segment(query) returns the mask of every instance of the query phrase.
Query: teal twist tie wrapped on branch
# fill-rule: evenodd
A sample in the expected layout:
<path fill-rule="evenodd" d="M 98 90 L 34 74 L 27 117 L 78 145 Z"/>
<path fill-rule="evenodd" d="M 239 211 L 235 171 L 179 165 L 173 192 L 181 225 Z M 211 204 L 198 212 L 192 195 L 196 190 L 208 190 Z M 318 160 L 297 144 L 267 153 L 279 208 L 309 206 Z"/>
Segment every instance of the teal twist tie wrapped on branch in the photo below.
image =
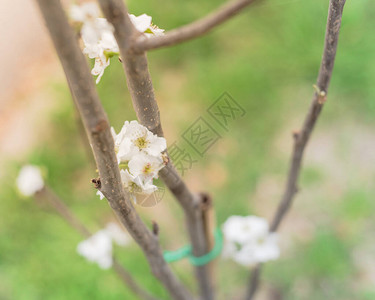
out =
<path fill-rule="evenodd" d="M 220 228 L 216 228 L 214 235 L 215 239 L 215 244 L 212 250 L 204 255 L 197 257 L 192 254 L 192 247 L 189 245 L 183 247 L 177 250 L 173 251 L 165 251 L 163 255 L 164 255 L 164 259 L 168 262 L 174 262 L 182 259 L 188 257 L 191 264 L 195 266 L 201 266 L 207 264 L 214 259 L 221 253 L 223 246 L 223 237 Z"/>

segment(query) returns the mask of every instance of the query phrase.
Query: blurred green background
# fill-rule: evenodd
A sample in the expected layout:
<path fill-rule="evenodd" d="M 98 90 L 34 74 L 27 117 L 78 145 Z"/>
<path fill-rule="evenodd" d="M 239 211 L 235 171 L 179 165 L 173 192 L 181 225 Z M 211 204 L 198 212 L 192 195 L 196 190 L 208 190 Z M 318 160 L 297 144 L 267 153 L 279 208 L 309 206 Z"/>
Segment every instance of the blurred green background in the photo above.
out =
<path fill-rule="evenodd" d="M 222 137 L 194 166 L 184 177 L 194 191 L 210 191 L 214 200 L 218 224 L 224 222 L 228 216 L 254 214 L 271 219 L 282 192 L 292 144 L 291 131 L 299 128 L 310 103 L 322 53 L 328 4 L 328 0 L 270 0 L 260 1 L 235 18 L 204 37 L 181 45 L 148 53 L 149 63 L 168 144 L 181 140 L 181 134 L 200 116 L 207 116 L 206 110 L 223 92 L 227 92 L 246 110 L 246 115 L 232 122 L 228 133 L 217 127 Z M 266 265 L 259 299 L 375 299 L 375 130 L 375 34 L 375 2 L 371 0 L 346 1 L 337 57 L 328 100 L 306 153 L 300 184 L 301 189 L 292 208 L 280 231 L 281 259 Z M 0 200 L 0 299 L 137 299 L 112 271 L 103 271 L 77 254 L 76 247 L 82 238 L 54 213 L 30 199 L 21 198 L 15 188 L 15 180 L 20 166 L 28 162 L 44 167 L 47 182 L 93 232 L 114 217 L 107 203 L 96 196 L 90 181 L 96 175 L 92 158 L 87 156 L 79 132 L 74 108 L 61 69 L 57 67 L 58 76 L 35 72 L 34 76 L 44 76 L 44 83 L 37 88 L 47 92 L 54 105 L 47 113 L 32 113 L 45 121 L 41 127 L 37 121 L 29 124 L 38 133 L 38 142 L 22 156 L 4 161 L 2 168 Z M 130 13 L 151 15 L 155 24 L 167 30 L 190 22 L 204 15 L 219 5 L 217 1 L 162 1 L 130 0 L 128 4 Z M 135 119 L 121 64 L 114 58 L 97 88 L 112 125 L 118 131 L 125 120 Z M 162 246 L 166 249 L 175 249 L 187 243 L 181 211 L 168 192 L 160 204 L 151 208 L 137 208 L 149 225 L 153 219 L 160 225 Z M 220 260 L 218 264 L 217 281 L 219 299 L 241 299 L 248 281 L 249 270 L 230 261 Z M 164 299 L 168 299 L 167 294 L 152 276 L 140 249 L 134 243 L 125 249 L 115 249 L 120 260 L 148 290 Z M 196 289 L 189 263 L 182 261 L 171 266 L 192 289 Z"/>

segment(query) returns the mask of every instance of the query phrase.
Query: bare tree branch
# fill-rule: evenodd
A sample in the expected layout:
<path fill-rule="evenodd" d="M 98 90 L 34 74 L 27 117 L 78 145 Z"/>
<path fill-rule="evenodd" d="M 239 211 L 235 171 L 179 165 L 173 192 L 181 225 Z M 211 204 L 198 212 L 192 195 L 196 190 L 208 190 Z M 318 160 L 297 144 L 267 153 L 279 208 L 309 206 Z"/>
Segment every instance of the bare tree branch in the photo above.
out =
<path fill-rule="evenodd" d="M 73 31 L 68 22 L 59 0 L 37 0 L 41 11 L 69 83 L 91 144 L 101 179 L 101 190 L 108 200 L 109 204 L 128 231 L 143 250 L 151 267 L 153 273 L 165 286 L 173 298 L 187 300 L 192 298 L 190 294 L 175 276 L 165 261 L 157 238 L 146 226 L 139 217 L 122 185 L 114 149 L 114 142 L 110 130 L 108 120 L 98 97 L 88 64 L 79 47 Z"/>
<path fill-rule="evenodd" d="M 252 270 L 251 277 L 250 275 L 250 280 L 247 293 L 246 300 L 252 300 L 259 286 L 260 276 L 262 268 L 262 264 L 260 263 L 258 263 Z"/>
<path fill-rule="evenodd" d="M 114 257 L 113 260 L 113 267 L 116 272 L 131 290 L 137 295 L 146 300 L 158 300 L 158 298 L 156 298 L 140 287 L 134 280 L 131 274 L 120 264 L 118 260 Z"/>
<path fill-rule="evenodd" d="M 48 187 L 44 187 L 43 189 L 35 194 L 35 198 L 43 200 L 47 200 L 48 202 L 58 213 L 65 221 L 80 233 L 84 238 L 89 238 L 92 234 L 88 228 L 78 219 L 58 196 Z M 113 268 L 125 284 L 133 293 L 146 300 L 159 300 L 152 296 L 146 291 L 139 286 L 132 276 L 118 261 L 114 256 L 113 259 Z"/>
<path fill-rule="evenodd" d="M 130 50 L 137 36 L 141 34 L 136 30 L 130 21 L 125 5 L 122 0 L 99 0 L 103 12 L 109 22 L 112 23 L 115 29 L 115 37 L 119 46 L 128 85 L 135 111 L 140 122 L 153 132 L 159 136 L 164 136 L 161 124 L 159 109 L 155 97 L 152 83 L 148 67 L 147 59 L 145 53 L 135 53 Z M 202 198 L 192 193 L 188 188 L 174 167 L 171 161 L 160 172 L 161 177 L 183 208 L 185 213 L 187 224 L 194 255 L 199 256 L 203 255 L 208 251 L 208 247 L 205 236 L 202 211 Z M 200 289 L 200 293 L 205 300 L 209 300 L 213 299 L 213 292 L 211 279 L 208 270 L 208 266 L 196 266 L 196 276 Z"/>
<path fill-rule="evenodd" d="M 317 81 L 317 90 L 314 94 L 312 101 L 301 130 L 298 132 L 294 133 L 294 145 L 290 167 L 284 193 L 271 224 L 270 231 L 275 232 L 291 206 L 294 196 L 298 190 L 297 183 L 299 177 L 304 151 L 311 134 L 325 102 L 333 70 L 337 47 L 344 5 L 346 0 L 330 0 L 327 22 L 325 37 L 325 41 L 322 59 Z M 252 300 L 259 284 L 259 278 L 261 271 L 261 265 L 259 264 L 253 270 L 246 299 Z"/>
<path fill-rule="evenodd" d="M 329 10 L 326 30 L 324 50 L 316 85 L 318 89 L 314 94 L 310 108 L 306 117 L 302 128 L 300 132 L 295 133 L 294 138 L 294 146 L 291 164 L 289 171 L 288 178 L 284 194 L 281 202 L 271 226 L 271 231 L 276 231 L 281 221 L 289 208 L 293 198 L 297 190 L 297 183 L 300 171 L 303 154 L 307 143 L 325 102 L 333 70 L 337 47 L 343 11 L 345 0 L 331 0 L 329 6 Z"/>
<path fill-rule="evenodd" d="M 166 35 L 138 39 L 134 45 L 132 45 L 132 49 L 136 52 L 140 52 L 144 51 L 173 45 L 187 41 L 201 36 L 210 31 L 217 26 L 228 20 L 237 14 L 243 9 L 254 2 L 256 0 L 237 0 L 226 3 L 215 11 L 200 19 L 192 23 L 170 31 L 165 34 Z"/>

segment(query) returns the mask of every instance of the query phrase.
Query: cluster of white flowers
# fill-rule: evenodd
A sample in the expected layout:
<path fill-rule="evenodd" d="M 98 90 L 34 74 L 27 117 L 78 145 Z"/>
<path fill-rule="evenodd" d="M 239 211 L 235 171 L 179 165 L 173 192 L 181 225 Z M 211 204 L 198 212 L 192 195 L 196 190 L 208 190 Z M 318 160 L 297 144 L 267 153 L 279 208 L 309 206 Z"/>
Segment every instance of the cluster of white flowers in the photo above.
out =
<path fill-rule="evenodd" d="M 41 170 L 36 166 L 30 165 L 26 165 L 21 168 L 21 169 L 16 181 L 18 189 L 22 195 L 27 196 L 31 196 L 42 189 L 44 186 L 44 182 L 42 176 Z"/>
<path fill-rule="evenodd" d="M 135 121 L 126 121 L 118 135 L 112 127 L 111 129 L 114 140 L 118 163 L 120 168 L 121 179 L 125 189 L 129 192 L 136 203 L 136 196 L 141 194 L 146 195 L 150 194 L 157 190 L 157 186 L 153 185 L 153 179 L 158 178 L 158 173 L 165 165 L 165 159 L 163 152 L 167 147 L 165 138 L 156 136 L 144 126 Z M 97 194 L 102 199 L 104 196 L 99 190 Z"/>
<path fill-rule="evenodd" d="M 92 70 L 93 75 L 98 76 L 95 83 L 99 83 L 106 67 L 109 66 L 111 57 L 119 54 L 119 49 L 113 34 L 114 30 L 112 25 L 104 18 L 99 17 L 99 9 L 96 3 L 85 3 L 79 6 L 77 5 L 72 5 L 70 15 L 72 20 L 80 25 L 81 31 L 81 35 L 84 46 L 83 53 L 87 55 L 90 59 L 95 59 L 95 64 Z M 152 17 L 144 14 L 137 16 L 130 14 L 129 16 L 135 28 L 140 32 L 145 34 L 147 36 L 160 35 L 165 31 L 152 24 Z"/>
<path fill-rule="evenodd" d="M 245 266 L 251 266 L 257 263 L 278 259 L 280 252 L 277 242 L 278 238 L 276 233 L 270 233 L 268 224 L 265 219 L 255 216 L 232 216 L 227 219 L 222 228 L 225 240 L 223 256 L 233 259 L 236 262 Z"/>
<path fill-rule="evenodd" d="M 77 247 L 77 252 L 88 260 L 88 261 L 95 262 L 103 269 L 107 269 L 111 267 L 113 263 L 113 241 L 120 246 L 124 246 L 128 245 L 130 241 L 130 237 L 115 223 L 108 223 L 106 228 L 101 230 L 97 232 L 89 238 L 79 243 Z"/>

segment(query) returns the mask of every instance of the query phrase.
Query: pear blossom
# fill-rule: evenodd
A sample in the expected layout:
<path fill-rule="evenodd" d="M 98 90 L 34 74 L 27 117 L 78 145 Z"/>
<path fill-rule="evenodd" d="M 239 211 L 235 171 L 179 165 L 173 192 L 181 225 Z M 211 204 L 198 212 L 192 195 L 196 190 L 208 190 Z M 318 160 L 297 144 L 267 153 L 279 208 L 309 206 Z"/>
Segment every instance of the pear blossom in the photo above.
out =
<path fill-rule="evenodd" d="M 251 266 L 257 263 L 261 263 L 266 262 L 270 260 L 276 260 L 280 255 L 280 251 L 277 244 L 278 239 L 278 235 L 274 232 L 263 237 L 258 238 L 257 240 L 251 243 L 246 243 L 241 247 L 232 255 L 232 259 L 236 262 L 242 265 L 247 266 Z"/>
<path fill-rule="evenodd" d="M 89 58 L 94 58 L 102 54 L 105 50 L 110 51 L 118 51 L 118 47 L 115 39 L 113 35 L 113 28 L 111 24 L 109 24 L 105 18 L 96 18 L 95 20 L 90 22 L 84 23 L 81 29 L 81 35 L 85 48 L 83 49 L 83 53 L 88 55 Z"/>
<path fill-rule="evenodd" d="M 145 32 L 151 25 L 152 21 L 152 17 L 147 15 L 148 14 L 143 14 L 139 16 L 136 16 L 132 14 L 129 14 L 130 19 L 135 28 L 140 32 Z"/>
<path fill-rule="evenodd" d="M 132 144 L 141 151 L 142 151 L 152 156 L 159 156 L 161 152 L 165 150 L 167 145 L 166 146 L 166 141 L 164 137 L 159 137 L 151 132 L 144 126 L 140 124 L 136 121 L 131 121 L 130 123 L 126 124 L 127 130 L 125 134 L 125 137 L 129 138 Z"/>
<path fill-rule="evenodd" d="M 164 157 L 162 152 L 166 149 L 166 141 L 164 137 L 159 137 L 151 132 L 144 126 L 135 121 L 126 121 L 118 134 L 111 127 L 111 131 L 114 141 L 116 154 L 120 169 L 121 179 L 125 190 L 129 192 L 135 203 L 138 195 L 150 195 L 158 189 L 153 183 L 153 179 L 158 177 L 158 172 L 165 166 Z M 104 197 L 99 190 L 97 193 L 101 199 Z"/>
<path fill-rule="evenodd" d="M 145 32 L 146 36 L 150 37 L 150 36 L 154 35 L 158 36 L 163 35 L 165 30 L 160 28 L 157 26 L 153 24 L 149 27 L 149 31 L 151 31 L 151 33 L 147 32 L 147 31 Z"/>
<path fill-rule="evenodd" d="M 125 189 L 129 192 L 133 199 L 136 204 L 136 196 L 139 195 L 148 195 L 154 192 L 158 189 L 157 186 L 153 185 L 152 182 L 152 177 L 150 180 L 149 178 L 145 179 L 139 176 L 134 176 L 130 174 L 128 170 L 120 170 L 121 179 Z"/>
<path fill-rule="evenodd" d="M 95 58 L 95 64 L 91 72 L 92 75 L 97 76 L 96 82 L 97 84 L 101 81 L 100 80 L 104 73 L 105 68 L 110 65 L 110 60 L 106 58 L 104 54 L 103 54 L 98 57 Z"/>
<path fill-rule="evenodd" d="M 42 176 L 41 171 L 37 166 L 31 165 L 26 165 L 21 168 L 21 169 L 18 176 L 16 181 L 18 189 L 22 195 L 27 196 L 31 196 L 42 189 L 43 189 L 44 186 L 44 182 Z"/>
<path fill-rule="evenodd" d="M 112 240 L 110 236 L 106 230 L 100 230 L 88 239 L 83 241 L 78 244 L 77 248 L 77 252 L 88 260 L 92 262 L 96 262 L 99 266 L 99 267 L 103 269 L 107 269 L 111 267 L 113 263 L 112 254 Z"/>
<path fill-rule="evenodd" d="M 96 83 L 99 83 L 104 73 L 104 70 L 110 65 L 110 57 L 119 54 L 119 49 L 113 33 L 115 28 L 104 18 L 99 17 L 99 8 L 97 4 L 93 2 L 89 3 L 85 3 L 79 6 L 74 4 L 71 8 L 70 15 L 72 20 L 80 24 L 81 35 L 84 46 L 83 53 L 87 55 L 90 59 L 95 59 L 95 64 L 91 73 L 95 76 L 97 76 Z M 136 29 L 147 37 L 154 35 L 161 35 L 165 32 L 152 23 L 152 17 L 145 14 L 138 16 L 131 14 L 129 14 L 130 19 Z"/>
<path fill-rule="evenodd" d="M 158 189 L 153 183 L 153 179 L 158 178 L 158 172 L 165 166 L 164 155 L 163 153 L 166 148 L 166 142 L 165 138 L 156 136 L 144 126 L 134 120 L 130 122 L 126 120 L 118 135 L 112 127 L 111 130 L 115 146 L 115 150 L 120 169 L 121 179 L 124 187 L 130 194 L 135 202 L 137 195 L 148 195 L 154 192 Z"/>
<path fill-rule="evenodd" d="M 239 216 L 230 216 L 227 220 L 223 225 L 223 233 L 227 240 L 233 242 L 243 244 L 259 237 L 267 234 L 269 229 L 267 221 L 265 219 L 255 216 L 245 216 L 247 217 Z"/>
<path fill-rule="evenodd" d="M 81 5 L 72 5 L 70 11 L 70 16 L 73 21 L 82 23 L 94 20 L 96 18 L 99 16 L 99 8 L 97 4 L 93 2 L 87 2 L 89 3 L 84 3 Z"/>
<path fill-rule="evenodd" d="M 119 225 L 113 222 L 109 222 L 111 223 L 108 223 L 105 229 L 114 242 L 120 246 L 127 246 L 130 242 L 131 241 L 129 235 L 125 233 Z"/>
<path fill-rule="evenodd" d="M 115 130 L 112 126 L 111 129 L 111 133 L 114 141 L 115 147 L 115 151 L 117 155 L 117 158 L 119 165 L 121 161 L 121 155 L 122 157 L 123 153 L 119 153 L 120 146 L 125 138 L 124 135 L 126 131 L 126 127 L 124 126 L 123 126 L 120 132 L 117 135 Z M 129 152 L 130 144 L 131 143 L 123 143 L 125 144 L 122 147 L 126 148 L 123 150 L 125 153 Z"/>
<path fill-rule="evenodd" d="M 143 14 L 139 16 L 136 16 L 132 14 L 129 14 L 130 19 L 135 28 L 140 32 L 145 34 L 148 37 L 154 35 L 162 35 L 164 32 L 164 30 L 157 27 L 156 25 L 152 24 L 152 17 L 147 15 L 148 14 Z"/>
<path fill-rule="evenodd" d="M 143 181 L 141 177 L 139 176 L 134 176 L 127 170 L 120 170 L 121 179 L 124 186 L 129 192 L 134 194 L 138 193 L 142 193 L 149 194 L 153 192 L 157 189 L 157 187 L 152 185 L 150 181 Z"/>
<path fill-rule="evenodd" d="M 159 157 L 161 153 L 166 149 L 166 141 L 164 137 L 159 137 L 151 132 L 144 126 L 140 124 L 135 120 L 130 122 L 126 121 L 119 134 L 115 138 L 115 144 L 118 149 L 118 159 L 121 161 L 129 161 L 133 157 L 141 152 L 148 154 L 151 156 Z"/>
<path fill-rule="evenodd" d="M 85 47 L 82 52 L 90 57 L 88 58 L 93 58 L 97 57 L 106 51 L 109 52 L 118 52 L 119 50 L 118 46 L 113 34 L 114 30 L 112 25 L 104 18 L 97 18 L 92 22 L 84 23 L 81 30 L 81 34 Z"/>
<path fill-rule="evenodd" d="M 129 122 L 127 120 L 118 135 L 112 127 L 111 130 L 114 141 L 117 158 L 119 164 L 122 162 L 126 162 L 130 160 L 133 156 L 139 152 L 139 151 L 140 150 L 135 147 L 134 146 L 129 138 L 125 135 L 127 128 L 126 124 Z"/>
<path fill-rule="evenodd" d="M 113 263 L 113 242 L 120 246 L 126 246 L 131 242 L 130 238 L 116 223 L 110 222 L 105 228 L 97 232 L 93 235 L 87 239 L 79 243 L 77 247 L 77 251 L 80 255 L 84 257 L 89 261 L 97 263 L 101 269 L 107 269 L 111 267 Z"/>
<path fill-rule="evenodd" d="M 113 34 L 113 26 L 104 18 L 99 18 L 99 9 L 96 3 L 87 3 L 80 6 L 73 6 L 71 10 L 71 18 L 77 22 L 82 22 L 81 31 L 81 35 L 84 46 L 83 53 L 87 55 L 90 59 L 95 59 L 95 64 L 91 73 L 97 77 L 96 82 L 98 84 L 104 72 L 105 68 L 109 66 L 110 63 L 106 53 L 118 53 L 119 51 L 118 46 Z"/>
<path fill-rule="evenodd" d="M 158 174 L 159 170 L 163 168 L 164 166 L 163 160 L 162 160 L 161 156 L 159 157 L 152 156 L 144 153 L 140 153 L 136 155 L 129 161 L 128 165 L 130 172 L 135 176 L 141 176 L 141 178 L 147 179 L 154 178 L 158 178 Z"/>
<path fill-rule="evenodd" d="M 95 83 L 99 83 L 102 76 L 106 67 L 108 67 L 110 63 L 109 57 L 107 57 L 106 53 L 118 53 L 119 51 L 118 46 L 113 34 L 113 28 L 111 24 L 109 24 L 105 18 L 97 18 L 93 21 L 84 23 L 81 30 L 81 34 L 84 45 L 83 53 L 88 55 L 89 58 L 95 59 L 95 64 L 93 68 L 91 74 L 98 76 Z"/>
<path fill-rule="evenodd" d="M 99 199 L 102 200 L 105 198 L 104 194 L 100 191 L 98 190 L 96 194 L 97 195 L 101 198 Z"/>
<path fill-rule="evenodd" d="M 229 258 L 242 265 L 246 266 L 250 266 L 260 262 L 264 262 L 277 259 L 280 255 L 280 251 L 277 243 L 278 237 L 276 233 L 270 233 L 268 224 L 265 219 L 255 216 L 230 216 L 222 227 L 223 234 L 225 238 L 225 243 L 223 251 L 223 256 Z"/>

